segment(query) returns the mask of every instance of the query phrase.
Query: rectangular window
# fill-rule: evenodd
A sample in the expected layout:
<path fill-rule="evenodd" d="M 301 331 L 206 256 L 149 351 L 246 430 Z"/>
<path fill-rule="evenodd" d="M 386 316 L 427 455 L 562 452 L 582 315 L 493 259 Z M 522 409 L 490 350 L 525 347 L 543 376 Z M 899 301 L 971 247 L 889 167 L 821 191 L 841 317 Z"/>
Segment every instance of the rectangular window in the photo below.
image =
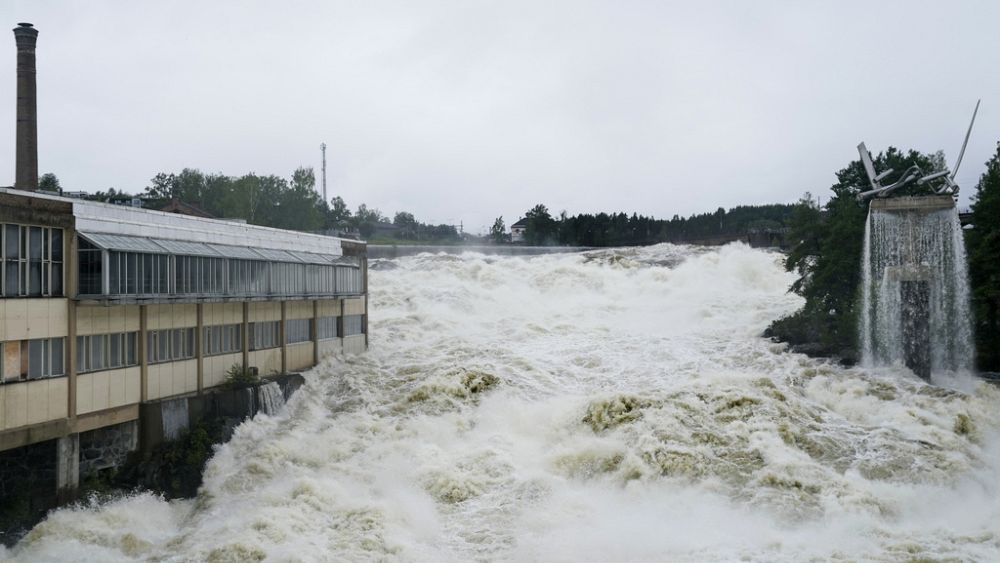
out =
<path fill-rule="evenodd" d="M 337 337 L 337 321 L 338 317 L 331 316 L 329 317 L 321 317 L 317 319 L 317 336 L 319 340 L 329 339 Z"/>
<path fill-rule="evenodd" d="M 76 362 L 78 373 L 82 373 L 137 365 L 137 332 L 129 332 L 98 335 L 77 336 Z M 62 351 L 60 346 L 59 353 L 61 357 Z"/>
<path fill-rule="evenodd" d="M 5 269 L 5 283 L 4 294 L 9 297 L 17 296 L 19 287 L 18 278 L 19 266 L 18 262 L 20 255 L 20 229 L 18 225 L 9 225 L 4 225 L 4 247 Z"/>
<path fill-rule="evenodd" d="M 131 366 L 137 365 L 138 361 L 137 346 L 138 332 L 130 332 L 126 334 L 126 338 L 125 361 L 126 365 Z"/>
<path fill-rule="evenodd" d="M 361 334 L 363 325 L 362 321 L 363 315 L 345 315 L 343 319 L 344 332 L 344 336 L 349 336 Z"/>
<path fill-rule="evenodd" d="M 142 264 L 142 269 L 141 278 L 142 282 L 141 287 L 141 293 L 146 294 L 150 294 L 154 293 L 153 281 L 154 279 L 154 264 L 153 255 L 149 254 L 141 254 Z"/>
<path fill-rule="evenodd" d="M 0 275 L 3 281 L 0 287 L 4 296 L 9 297 L 29 296 L 34 297 L 62 295 L 63 286 L 62 275 L 62 229 L 46 227 L 6 224 L 0 226 L 2 259 L 0 263 Z M 58 249 L 54 248 L 52 244 L 58 244 Z"/>
<path fill-rule="evenodd" d="M 195 357 L 194 342 L 195 327 L 178 329 L 157 330 L 148 332 L 149 363 L 157 363 L 189 359 Z"/>
<path fill-rule="evenodd" d="M 89 366 L 91 370 L 101 370 L 107 368 L 107 335 L 93 335 L 89 337 Z"/>
<path fill-rule="evenodd" d="M 51 339 L 35 339 L 21 341 L 20 351 L 21 365 L 21 378 L 34 379 L 65 375 L 63 354 L 64 338 L 53 338 Z"/>
<path fill-rule="evenodd" d="M 54 376 L 65 375 L 64 348 L 64 338 L 54 338 L 52 339 L 48 339 L 50 347 L 51 367 L 50 374 Z"/>
<path fill-rule="evenodd" d="M 203 347 L 205 355 L 213 355 L 233 353 L 242 351 L 242 324 L 209 326 L 204 328 Z"/>
<path fill-rule="evenodd" d="M 102 251 L 82 238 L 79 241 L 79 248 L 78 252 L 79 262 L 78 266 L 79 270 L 78 289 L 79 293 L 83 295 L 98 295 L 103 293 L 102 284 Z"/>
<path fill-rule="evenodd" d="M 258 350 L 279 347 L 279 339 L 280 321 L 267 321 L 261 322 L 251 323 L 250 327 L 251 335 L 251 350 Z"/>
<path fill-rule="evenodd" d="M 295 343 L 312 341 L 311 319 L 292 319 L 286 321 L 286 343 Z"/>
<path fill-rule="evenodd" d="M 35 339 L 26 341 L 28 348 L 28 367 L 27 378 L 33 379 L 42 377 L 44 372 L 46 362 L 43 360 L 47 343 L 46 339 Z"/>
<path fill-rule="evenodd" d="M 116 295 L 124 293 L 123 289 L 121 269 L 120 266 L 123 259 L 122 253 L 118 252 L 109 252 L 109 294 Z"/>
<path fill-rule="evenodd" d="M 134 295 L 138 293 L 138 254 L 134 253 L 124 253 L 125 263 L 123 267 L 125 271 L 125 278 L 126 294 Z"/>
<path fill-rule="evenodd" d="M 122 346 L 123 334 L 110 334 L 108 336 L 109 344 L 108 367 L 112 369 L 121 367 L 123 364 L 123 350 Z"/>

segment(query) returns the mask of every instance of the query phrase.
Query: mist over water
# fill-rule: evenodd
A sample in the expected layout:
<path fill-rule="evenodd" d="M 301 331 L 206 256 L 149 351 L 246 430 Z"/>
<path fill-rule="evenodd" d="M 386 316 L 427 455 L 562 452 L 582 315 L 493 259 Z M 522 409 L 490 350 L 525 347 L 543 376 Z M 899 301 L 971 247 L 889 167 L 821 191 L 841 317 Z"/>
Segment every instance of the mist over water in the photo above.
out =
<path fill-rule="evenodd" d="M 146 493 L 55 512 L 5 556 L 27 561 L 242 561 L 337 560 L 692 561 L 844 559 L 903 561 L 924 558 L 994 559 L 1000 548 L 1000 438 L 1000 391 L 969 378 L 931 387 L 904 369 L 845 369 L 785 351 L 758 336 L 770 321 L 799 307 L 779 255 L 735 245 L 710 250 L 663 245 L 645 248 L 525 257 L 421 255 L 371 265 L 371 352 L 327 360 L 306 375 L 306 384 L 283 409 L 245 423 L 209 463 L 202 490 L 195 500 L 168 503 Z"/>

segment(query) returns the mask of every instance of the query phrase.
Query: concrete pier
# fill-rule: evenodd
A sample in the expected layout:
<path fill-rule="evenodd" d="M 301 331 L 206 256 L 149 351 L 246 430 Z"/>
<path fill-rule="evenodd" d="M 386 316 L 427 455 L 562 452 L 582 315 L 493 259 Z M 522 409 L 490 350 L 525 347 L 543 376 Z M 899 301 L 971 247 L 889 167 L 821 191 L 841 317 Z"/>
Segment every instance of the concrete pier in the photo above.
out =
<path fill-rule="evenodd" d="M 79 486 L 79 463 L 80 459 L 79 434 L 70 434 L 56 440 L 56 489 L 57 502 L 61 504 L 74 500 L 77 494 Z"/>

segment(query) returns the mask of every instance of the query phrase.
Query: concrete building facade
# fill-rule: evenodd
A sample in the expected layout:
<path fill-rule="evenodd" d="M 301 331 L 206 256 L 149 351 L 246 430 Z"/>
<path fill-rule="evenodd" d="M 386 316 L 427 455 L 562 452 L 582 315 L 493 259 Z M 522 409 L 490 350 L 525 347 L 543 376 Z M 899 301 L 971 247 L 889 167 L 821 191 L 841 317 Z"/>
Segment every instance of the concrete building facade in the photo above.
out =
<path fill-rule="evenodd" d="M 71 489 L 79 472 L 79 434 L 138 420 L 141 405 L 211 392 L 225 383 L 227 370 L 236 365 L 256 369 L 262 377 L 305 370 L 330 353 L 358 353 L 367 349 L 367 260 L 365 243 L 224 221 L 65 198 L 31 191 L 0 189 L 0 448 L 0 452 L 57 439 L 58 486 Z"/>

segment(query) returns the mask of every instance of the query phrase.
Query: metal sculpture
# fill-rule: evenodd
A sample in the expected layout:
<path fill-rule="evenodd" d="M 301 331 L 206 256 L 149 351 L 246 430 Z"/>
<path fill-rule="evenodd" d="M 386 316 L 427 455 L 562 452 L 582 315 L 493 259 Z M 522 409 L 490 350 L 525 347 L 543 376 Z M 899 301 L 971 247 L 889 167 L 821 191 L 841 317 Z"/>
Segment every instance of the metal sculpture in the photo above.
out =
<path fill-rule="evenodd" d="M 963 158 L 964 154 L 980 104 L 980 99 L 976 104 L 964 141 L 955 164 L 954 170 L 950 171 L 946 168 L 926 175 L 919 167 L 914 165 L 907 169 L 895 183 L 888 185 L 884 185 L 880 182 L 895 171 L 891 168 L 880 173 L 875 170 L 871 154 L 863 142 L 858 145 L 858 150 L 872 189 L 861 193 L 857 197 L 860 203 L 872 198 L 883 198 L 888 197 L 897 190 L 910 184 L 923 185 L 928 185 L 933 193 L 937 195 L 950 195 L 956 198 L 959 191 L 959 187 L 955 179 Z"/>

